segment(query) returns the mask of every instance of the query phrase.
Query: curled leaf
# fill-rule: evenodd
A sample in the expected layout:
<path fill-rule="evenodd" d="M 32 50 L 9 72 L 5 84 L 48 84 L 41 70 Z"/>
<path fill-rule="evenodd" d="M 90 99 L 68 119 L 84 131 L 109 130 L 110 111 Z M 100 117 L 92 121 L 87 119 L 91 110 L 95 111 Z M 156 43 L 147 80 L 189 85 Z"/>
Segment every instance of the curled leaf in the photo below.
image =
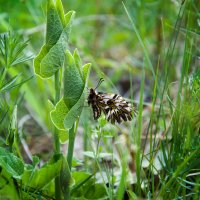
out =
<path fill-rule="evenodd" d="M 63 66 L 65 58 L 65 52 L 68 48 L 68 43 L 69 35 L 71 28 L 72 21 L 75 13 L 74 11 L 71 11 L 64 15 L 63 7 L 61 1 L 62 0 L 57 0 L 55 4 L 54 4 L 53 0 L 49 0 L 47 6 L 47 23 L 46 42 L 39 53 L 34 60 L 34 65 L 35 73 L 43 78 L 48 78 L 52 76 L 59 68 Z"/>
<path fill-rule="evenodd" d="M 57 131 L 59 139 L 61 144 L 63 144 L 67 142 L 68 138 L 69 134 L 68 136 L 68 131 L 63 129 L 58 129 Z M 52 102 L 50 101 L 48 101 L 48 103 L 49 111 L 54 110 L 54 106 Z M 65 112 L 64 113 L 63 117 L 64 115 L 65 117 Z M 62 110 L 60 111 L 62 112 Z M 63 110 L 64 111 L 66 110 Z"/>
<path fill-rule="evenodd" d="M 88 77 L 91 64 L 90 63 L 86 64 L 83 66 L 81 66 L 81 60 L 78 54 L 79 53 L 76 49 L 73 56 L 68 50 L 66 53 L 66 57 L 64 76 L 64 95 L 61 99 L 56 105 L 54 110 L 50 113 L 52 121 L 57 128 L 61 130 L 69 130 L 80 115 L 82 110 L 84 106 L 85 96 L 85 92 L 86 84 Z"/>

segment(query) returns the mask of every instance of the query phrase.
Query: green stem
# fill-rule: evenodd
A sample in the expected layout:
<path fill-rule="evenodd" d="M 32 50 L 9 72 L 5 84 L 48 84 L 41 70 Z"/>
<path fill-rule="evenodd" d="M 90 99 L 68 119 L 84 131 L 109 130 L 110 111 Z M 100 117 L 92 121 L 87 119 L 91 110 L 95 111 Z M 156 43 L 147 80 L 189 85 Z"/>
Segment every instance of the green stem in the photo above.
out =
<path fill-rule="evenodd" d="M 57 105 L 55 104 L 59 101 L 60 97 L 60 88 L 59 73 L 59 69 L 55 74 L 55 100 L 54 104 Z M 58 134 L 58 130 L 55 126 L 54 131 L 54 154 L 59 154 L 60 152 L 60 144 Z M 57 176 L 55 179 L 55 194 L 56 200 L 61 200 L 61 189 L 60 180 L 60 176 Z"/>
<path fill-rule="evenodd" d="M 102 136 L 102 131 L 100 127 L 100 133 L 98 134 L 97 145 L 95 154 L 95 158 L 96 162 L 94 164 L 94 171 L 95 177 L 97 172 L 98 167 L 97 163 L 99 158 L 99 147 Z"/>
<path fill-rule="evenodd" d="M 68 150 L 67 159 L 70 171 L 71 171 L 72 164 L 73 154 L 74 148 L 75 134 L 76 136 L 74 129 L 74 124 L 73 126 L 69 131 L 69 141 Z"/>
<path fill-rule="evenodd" d="M 59 69 L 55 74 L 55 100 L 54 104 L 56 105 L 58 102 L 60 98 L 60 89 L 59 74 Z M 58 134 L 58 130 L 55 126 L 54 131 L 54 153 L 60 153 L 60 144 Z"/>
<path fill-rule="evenodd" d="M 136 168 L 137 184 L 137 192 L 138 196 L 141 196 L 141 165 L 141 143 L 142 127 L 142 123 L 143 125 L 142 119 L 143 103 L 144 86 L 145 76 L 145 72 L 143 67 L 142 75 L 142 79 L 140 91 L 139 109 L 138 120 L 138 135 L 136 136 L 137 148 L 138 148 L 136 154 Z"/>
<path fill-rule="evenodd" d="M 70 172 L 71 172 L 72 162 L 73 157 L 74 145 L 75 140 L 76 132 L 74 128 L 74 124 L 71 129 L 69 131 L 69 140 L 68 147 L 67 160 Z M 64 200 L 70 200 L 70 191 L 69 184 L 66 190 L 65 197 L 64 195 Z"/>

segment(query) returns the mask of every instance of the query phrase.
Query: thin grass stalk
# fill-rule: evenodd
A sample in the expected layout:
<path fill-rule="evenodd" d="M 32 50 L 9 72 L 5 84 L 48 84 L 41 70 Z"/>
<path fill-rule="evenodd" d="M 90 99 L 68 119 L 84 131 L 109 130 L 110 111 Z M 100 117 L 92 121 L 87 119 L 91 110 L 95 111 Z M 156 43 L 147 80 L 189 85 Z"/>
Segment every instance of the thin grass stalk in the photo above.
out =
<path fill-rule="evenodd" d="M 138 121 L 138 131 L 136 141 L 137 146 L 136 159 L 136 168 L 137 184 L 137 193 L 140 197 L 141 195 L 141 178 L 140 180 L 141 174 L 141 143 L 142 126 L 142 116 L 143 106 L 143 102 L 144 86 L 145 74 L 144 67 L 142 73 L 142 78 L 140 92 L 139 108 Z"/>
<path fill-rule="evenodd" d="M 141 36 L 137 28 L 136 27 L 135 23 L 134 23 L 132 18 L 129 13 L 124 3 L 122 1 L 123 6 L 128 17 L 131 23 L 133 29 L 136 35 L 141 46 L 144 53 L 145 59 L 146 59 L 148 64 L 147 65 L 151 71 L 154 79 L 155 79 L 155 74 L 153 66 L 151 61 L 146 47 L 143 41 L 144 41 Z"/>
<path fill-rule="evenodd" d="M 112 200 L 109 195 L 109 190 L 107 186 L 106 187 L 106 183 L 103 173 L 103 171 L 99 162 L 98 154 L 96 152 L 92 144 L 91 145 L 91 140 L 90 142 L 90 147 L 92 150 L 94 156 L 95 166 L 96 167 L 97 166 L 99 170 L 99 172 L 101 176 L 102 180 L 104 184 L 105 189 L 108 195 L 108 198 L 111 200 Z M 95 172 L 96 174 L 96 169 L 92 170 L 94 171 L 94 177 L 96 175 Z"/>
<path fill-rule="evenodd" d="M 83 142 L 84 151 L 88 151 L 88 137 L 89 127 L 88 122 L 84 122 L 83 126 L 84 126 Z M 84 156 L 84 162 L 87 169 L 88 162 L 88 160 L 87 156 Z"/>
<path fill-rule="evenodd" d="M 150 121 L 150 173 L 152 174 L 151 178 L 152 179 L 148 181 L 151 182 L 152 182 L 152 189 L 151 187 L 152 193 L 153 198 L 154 196 L 155 189 L 154 186 L 154 178 L 153 171 L 154 165 L 153 167 L 154 155 L 154 150 L 153 148 L 155 140 L 154 142 L 153 137 L 153 129 L 155 110 L 155 106 L 157 97 L 158 77 L 158 73 L 159 65 L 158 63 L 157 68 L 156 77 L 154 87 L 153 94 L 152 111 Z"/>
<path fill-rule="evenodd" d="M 175 27 L 173 32 L 172 34 L 172 38 L 170 41 L 169 46 L 167 50 L 164 62 L 164 76 L 161 76 L 161 79 L 163 79 L 159 82 L 163 82 L 163 89 L 159 88 L 157 89 L 162 91 L 158 92 L 160 99 L 161 104 L 159 109 L 158 114 L 155 133 L 157 133 L 158 129 L 158 123 L 162 112 L 164 117 L 164 113 L 162 104 L 168 83 L 169 68 L 171 65 L 173 59 L 171 59 L 173 55 L 174 51 L 178 36 L 180 29 L 181 21 L 182 23 L 183 13 L 184 7 L 181 5 L 179 10 L 176 22 L 174 27 Z M 165 121 L 163 118 L 163 122 L 165 123 Z M 179 23 L 179 18 L 181 19 Z M 173 39 L 174 37 L 174 41 Z M 155 146 L 154 147 L 155 149 Z"/>
<path fill-rule="evenodd" d="M 176 170 L 172 175 L 172 176 L 169 180 L 161 190 L 159 196 L 162 197 L 167 193 L 167 190 L 169 190 L 174 182 L 175 179 L 179 176 L 181 171 L 186 167 L 188 162 L 193 159 L 194 156 L 200 153 L 200 148 L 198 148 L 190 154 L 182 163 L 182 164 L 179 165 Z"/>

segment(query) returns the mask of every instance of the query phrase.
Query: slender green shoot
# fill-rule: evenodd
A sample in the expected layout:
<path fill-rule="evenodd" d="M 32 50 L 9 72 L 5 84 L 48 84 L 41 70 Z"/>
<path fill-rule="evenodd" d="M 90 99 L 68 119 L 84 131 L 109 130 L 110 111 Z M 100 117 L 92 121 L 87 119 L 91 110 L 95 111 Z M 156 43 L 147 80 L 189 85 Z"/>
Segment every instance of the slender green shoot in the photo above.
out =
<path fill-rule="evenodd" d="M 138 130 L 136 140 L 137 147 L 136 156 L 136 168 L 137 184 L 137 193 L 140 197 L 141 195 L 141 142 L 142 128 L 142 124 L 143 120 L 142 119 L 143 103 L 144 86 L 145 76 L 145 72 L 143 67 L 142 75 L 140 91 L 139 109 L 138 118 Z"/>

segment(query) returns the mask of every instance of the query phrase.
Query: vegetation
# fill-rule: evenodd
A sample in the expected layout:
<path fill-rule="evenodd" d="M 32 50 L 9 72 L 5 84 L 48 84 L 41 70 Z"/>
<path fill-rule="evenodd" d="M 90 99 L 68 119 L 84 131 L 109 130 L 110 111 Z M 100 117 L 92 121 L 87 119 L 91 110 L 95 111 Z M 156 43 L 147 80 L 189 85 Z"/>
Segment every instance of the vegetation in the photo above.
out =
<path fill-rule="evenodd" d="M 0 199 L 66 199 L 171 199 L 200 199 L 200 71 L 199 62 L 200 20 L 199 16 L 200 2 L 196 0 L 179 0 L 171 1 L 155 0 L 119 1 L 115 0 L 105 1 L 93 0 L 85 2 L 80 0 L 51 0 L 43 1 L 31 0 L 15 1 L 1 1 L 0 14 L 0 145 Z M 132 121 L 119 124 L 112 124 L 107 121 L 103 113 L 98 120 L 93 120 L 93 111 L 87 104 L 88 88 L 95 88 L 100 78 L 105 80 L 96 90 L 106 92 L 120 94 L 133 104 L 137 113 Z"/>

